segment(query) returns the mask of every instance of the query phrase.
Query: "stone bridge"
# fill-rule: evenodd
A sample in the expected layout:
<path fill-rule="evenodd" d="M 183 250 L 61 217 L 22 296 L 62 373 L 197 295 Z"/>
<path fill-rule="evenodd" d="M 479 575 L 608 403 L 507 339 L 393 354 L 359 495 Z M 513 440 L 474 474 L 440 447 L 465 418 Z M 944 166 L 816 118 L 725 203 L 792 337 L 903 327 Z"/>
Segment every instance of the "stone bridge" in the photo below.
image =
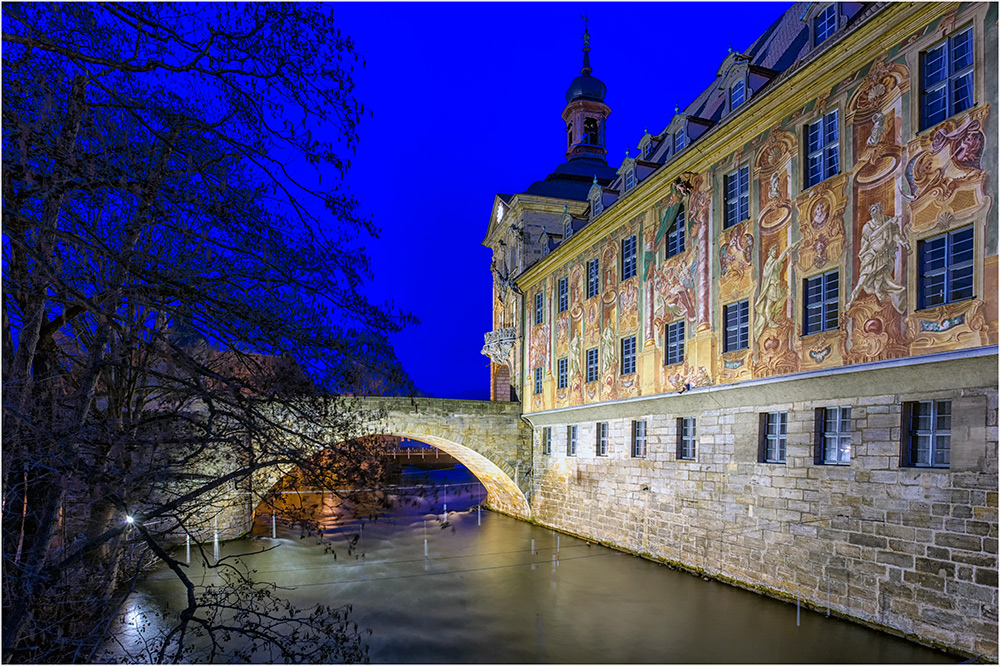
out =
<path fill-rule="evenodd" d="M 531 453 L 531 427 L 520 418 L 520 403 L 423 398 L 360 397 L 350 399 L 351 410 L 372 416 L 359 419 L 356 432 L 348 432 L 341 435 L 341 440 L 372 434 L 395 435 L 425 442 L 449 454 L 468 468 L 484 485 L 487 491 L 486 507 L 520 518 L 529 518 L 532 513 L 525 494 L 530 485 Z M 246 532 L 252 521 L 255 500 L 243 493 L 234 492 L 234 500 L 220 513 L 216 522 L 222 538 L 231 538 Z M 258 488 L 271 486 L 277 479 L 257 477 L 253 485 Z"/>

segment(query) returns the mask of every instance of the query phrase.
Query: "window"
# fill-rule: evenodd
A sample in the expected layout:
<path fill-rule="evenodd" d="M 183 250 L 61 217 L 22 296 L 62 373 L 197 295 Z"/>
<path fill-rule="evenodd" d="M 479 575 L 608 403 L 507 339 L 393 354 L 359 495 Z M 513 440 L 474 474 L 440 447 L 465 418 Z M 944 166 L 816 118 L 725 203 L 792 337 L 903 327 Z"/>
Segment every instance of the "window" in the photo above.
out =
<path fill-rule="evenodd" d="M 974 103 L 974 63 L 973 30 L 971 26 L 962 32 L 952 36 L 920 54 L 921 82 L 921 130 L 935 125 L 949 117 L 970 108 Z"/>
<path fill-rule="evenodd" d="M 806 128 L 807 159 L 806 188 L 810 187 L 837 174 L 839 170 L 839 142 L 838 111 L 832 111 L 815 122 L 808 124 Z"/>
<path fill-rule="evenodd" d="M 838 328 L 839 275 L 838 271 L 831 271 L 824 274 L 805 279 L 803 289 L 804 295 L 803 334 L 806 335 Z"/>
<path fill-rule="evenodd" d="M 584 142 L 591 145 L 599 145 L 599 140 L 598 134 L 599 132 L 599 121 L 595 118 L 585 118 L 583 130 L 584 132 Z"/>
<path fill-rule="evenodd" d="M 727 228 L 749 218 L 749 166 L 742 166 L 724 177 L 725 201 L 725 212 L 724 227 Z"/>
<path fill-rule="evenodd" d="M 637 242 L 636 235 L 631 235 L 621 241 L 622 262 L 621 263 L 621 279 L 626 280 L 636 275 L 637 263 L 636 244 Z"/>
<path fill-rule="evenodd" d="M 567 445 L 566 456 L 576 456 L 577 452 L 577 425 L 571 425 L 567 427 Z"/>
<path fill-rule="evenodd" d="M 668 323 L 665 332 L 666 346 L 665 361 L 665 365 L 670 365 L 680 363 L 684 361 L 684 346 L 685 324 L 684 320 Z"/>
<path fill-rule="evenodd" d="M 598 422 L 596 432 L 597 432 L 596 451 L 596 455 L 600 457 L 608 456 L 608 444 L 609 424 L 606 422 Z"/>
<path fill-rule="evenodd" d="M 592 209 L 591 218 L 597 217 L 602 211 L 603 207 L 600 194 L 592 200 Z"/>
<path fill-rule="evenodd" d="M 632 457 L 641 458 L 646 457 L 647 451 L 646 421 L 643 420 L 639 421 L 633 421 L 632 426 Z"/>
<path fill-rule="evenodd" d="M 535 313 L 534 322 L 536 325 L 544 323 L 543 322 L 544 296 L 542 292 L 538 292 L 535 296 Z"/>
<path fill-rule="evenodd" d="M 836 6 L 831 4 L 816 16 L 813 21 L 814 31 L 814 45 L 818 45 L 824 41 L 836 31 L 837 23 Z"/>
<path fill-rule="evenodd" d="M 635 184 L 635 173 L 634 169 L 628 169 L 625 174 L 625 192 L 633 188 Z"/>
<path fill-rule="evenodd" d="M 919 309 L 932 307 L 946 303 L 967 299 L 973 297 L 973 258 L 974 231 L 972 225 L 919 242 L 919 260 L 920 264 L 919 285 Z"/>
<path fill-rule="evenodd" d="M 684 460 L 694 460 L 696 448 L 696 419 L 692 417 L 677 418 L 677 443 L 676 458 Z"/>
<path fill-rule="evenodd" d="M 748 325 L 749 315 L 749 300 L 745 300 L 724 306 L 725 333 L 724 344 L 724 353 L 748 348 L 749 329 Z"/>
<path fill-rule="evenodd" d="M 568 308 L 569 298 L 568 281 L 568 277 L 564 277 L 558 280 L 558 310 L 560 313 L 566 311 Z"/>
<path fill-rule="evenodd" d="M 815 412 L 815 421 L 814 436 L 816 448 L 815 462 L 819 464 L 836 465 L 846 465 L 850 463 L 851 451 L 851 407 L 833 407 L 831 408 L 817 408 Z"/>
<path fill-rule="evenodd" d="M 587 298 L 595 297 L 598 293 L 600 281 L 599 270 L 599 261 L 597 258 L 587 262 Z"/>
<path fill-rule="evenodd" d="M 597 347 L 586 350 L 586 381 L 588 382 L 598 381 L 599 377 L 598 362 L 598 349 Z"/>
<path fill-rule="evenodd" d="M 542 454 L 547 455 L 551 455 L 551 427 L 545 427 L 542 431 Z"/>
<path fill-rule="evenodd" d="M 761 414 L 760 440 L 759 461 L 767 463 L 784 464 L 786 459 L 787 412 L 771 412 Z"/>
<path fill-rule="evenodd" d="M 642 153 L 642 159 L 647 159 L 652 151 L 652 141 L 649 142 L 642 147 L 641 155 Z"/>
<path fill-rule="evenodd" d="M 560 358 L 557 362 L 557 389 L 563 389 L 567 388 L 568 382 L 568 358 Z"/>
<path fill-rule="evenodd" d="M 534 370 L 534 393 L 539 395 L 542 391 L 542 368 L 536 367 Z"/>
<path fill-rule="evenodd" d="M 678 213 L 673 225 L 667 234 L 666 239 L 666 258 L 670 258 L 685 251 L 685 213 L 682 207 Z"/>
<path fill-rule="evenodd" d="M 903 403 L 903 445 L 902 460 L 904 465 L 920 467 L 950 467 L 950 455 L 951 401 L 945 400 Z"/>
<path fill-rule="evenodd" d="M 686 139 L 684 127 L 680 127 L 674 134 L 674 153 L 678 152 L 684 148 L 686 144 Z"/>
<path fill-rule="evenodd" d="M 734 83 L 730 88 L 729 93 L 730 111 L 733 111 L 745 101 L 745 86 L 744 81 L 741 80 Z"/>
<path fill-rule="evenodd" d="M 630 336 L 621 340 L 621 375 L 633 374 L 636 370 L 636 336 Z"/>

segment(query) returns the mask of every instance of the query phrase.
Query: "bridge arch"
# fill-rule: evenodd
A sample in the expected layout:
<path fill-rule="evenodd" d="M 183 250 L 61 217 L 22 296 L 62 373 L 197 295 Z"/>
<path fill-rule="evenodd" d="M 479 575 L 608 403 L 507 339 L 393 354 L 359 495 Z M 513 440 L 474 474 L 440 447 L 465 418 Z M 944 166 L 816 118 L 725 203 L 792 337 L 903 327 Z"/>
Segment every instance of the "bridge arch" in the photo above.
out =
<path fill-rule="evenodd" d="M 399 436 L 427 443 L 452 456 L 471 471 L 487 490 L 486 506 L 507 514 L 526 519 L 530 518 L 531 512 L 527 499 L 513 478 L 486 456 L 468 447 L 442 437 L 418 431 L 400 431 L 379 432 L 379 434 Z"/>

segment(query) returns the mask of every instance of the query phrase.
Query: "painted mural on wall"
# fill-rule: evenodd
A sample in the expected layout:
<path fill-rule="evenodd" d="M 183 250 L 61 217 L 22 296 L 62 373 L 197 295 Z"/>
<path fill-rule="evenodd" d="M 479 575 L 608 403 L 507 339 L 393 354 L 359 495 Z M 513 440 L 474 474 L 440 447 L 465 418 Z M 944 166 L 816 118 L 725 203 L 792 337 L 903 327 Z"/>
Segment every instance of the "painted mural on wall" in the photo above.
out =
<path fill-rule="evenodd" d="M 905 140 L 903 130 L 916 123 L 911 85 L 919 55 L 929 41 L 945 38 L 949 23 L 942 22 L 933 36 L 922 31 L 803 106 L 703 174 L 686 173 L 676 179 L 658 202 L 567 263 L 547 280 L 546 289 L 554 295 L 559 276 L 569 277 L 570 310 L 552 315 L 552 325 L 530 326 L 528 382 L 532 367 L 546 367 L 546 399 L 533 395 L 532 409 L 583 404 L 696 387 L 989 344 L 995 341 L 995 256 L 982 257 L 992 199 L 984 160 L 990 105 L 977 105 Z M 971 226 L 975 234 L 975 297 L 924 309 L 919 301 L 919 251 L 926 239 Z M 842 114 L 839 173 L 803 189 L 802 131 L 811 121 L 835 111 Z M 749 160 L 752 168 L 751 219 L 722 230 L 721 218 L 713 220 L 713 186 L 721 186 L 723 172 Z M 838 270 L 838 326 L 829 330 L 803 334 L 804 280 Z M 723 306 L 746 299 L 749 304 L 749 349 L 723 353 Z M 664 217 L 671 206 L 684 208 L 685 250 L 666 259 Z M 681 319 L 685 324 L 685 356 L 682 363 L 665 365 L 665 326 Z M 639 275 L 620 280 L 621 239 L 637 233 Z M 637 374 L 621 375 L 621 340 L 633 334 L 637 337 Z M 586 299 L 587 261 L 597 258 L 600 266 L 598 295 Z M 556 389 L 554 358 L 568 358 L 568 387 Z M 586 383 L 586 352 L 598 349 L 598 380 Z"/>

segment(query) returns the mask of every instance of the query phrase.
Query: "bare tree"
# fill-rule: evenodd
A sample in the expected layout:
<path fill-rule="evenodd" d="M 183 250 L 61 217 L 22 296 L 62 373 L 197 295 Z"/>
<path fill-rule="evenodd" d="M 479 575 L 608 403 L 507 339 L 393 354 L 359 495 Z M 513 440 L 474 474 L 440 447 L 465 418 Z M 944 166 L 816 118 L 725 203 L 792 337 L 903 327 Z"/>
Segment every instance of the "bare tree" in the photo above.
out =
<path fill-rule="evenodd" d="M 92 661 L 98 657 L 122 600 L 143 569 L 159 561 L 176 573 L 190 593 L 174 627 L 137 659 L 173 662 L 191 658 L 189 636 L 203 633 L 208 658 L 217 659 L 229 635 L 243 635 L 239 650 L 272 649 L 271 658 L 289 660 L 359 659 L 364 650 L 340 608 L 293 616 L 273 591 L 261 590 L 229 562 L 226 587 L 200 591 L 170 551 L 178 536 L 202 534 L 205 511 L 236 486 L 259 493 L 251 481 L 264 469 L 317 468 L 315 451 L 332 446 L 342 483 L 369 474 L 369 449 L 346 440 L 354 425 L 352 409 L 328 397 L 350 384 L 357 364 L 399 365 L 383 342 L 412 318 L 366 300 L 359 290 L 370 268 L 358 238 L 377 233 L 340 185 L 364 110 L 352 94 L 351 68 L 362 63 L 350 39 L 334 25 L 331 5 L 287 4 L 6 4 L 3 9 L 3 53 L 3 657 L 5 661 Z"/>

